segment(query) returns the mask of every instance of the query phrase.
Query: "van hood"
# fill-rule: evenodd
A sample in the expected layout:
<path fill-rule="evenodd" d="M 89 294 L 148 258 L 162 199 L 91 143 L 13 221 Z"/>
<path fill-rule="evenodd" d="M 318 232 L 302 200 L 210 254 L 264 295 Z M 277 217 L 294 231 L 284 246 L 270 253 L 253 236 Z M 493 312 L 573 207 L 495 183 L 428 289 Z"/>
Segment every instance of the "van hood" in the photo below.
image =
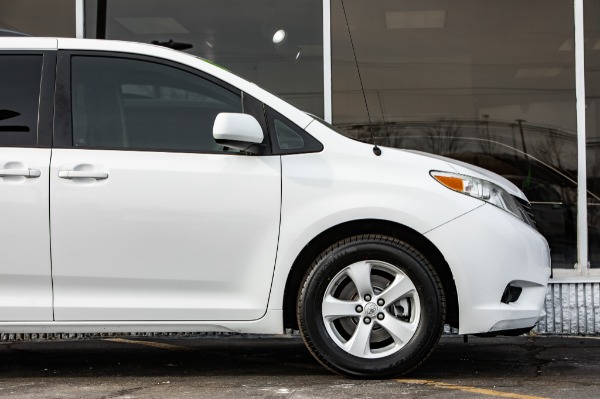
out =
<path fill-rule="evenodd" d="M 445 162 L 458 173 L 461 174 L 484 179 L 489 181 L 501 187 L 510 194 L 523 200 L 528 201 L 524 193 L 514 184 L 505 178 L 495 173 L 480 167 L 446 157 L 437 155 L 415 150 L 400 150 L 403 151 L 413 153 L 422 156 L 443 161 Z"/>

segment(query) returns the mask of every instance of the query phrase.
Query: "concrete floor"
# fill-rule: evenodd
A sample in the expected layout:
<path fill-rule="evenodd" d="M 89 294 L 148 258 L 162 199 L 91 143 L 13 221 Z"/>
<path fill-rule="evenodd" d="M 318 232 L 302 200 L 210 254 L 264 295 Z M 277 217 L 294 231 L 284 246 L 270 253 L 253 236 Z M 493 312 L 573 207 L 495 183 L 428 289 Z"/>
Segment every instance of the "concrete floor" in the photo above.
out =
<path fill-rule="evenodd" d="M 368 381 L 353 380 L 332 374 L 313 360 L 298 337 L 243 339 L 236 337 L 170 339 L 151 337 L 137 338 L 125 337 L 105 340 L 0 343 L 0 398 L 302 398 L 464 398 L 567 399 L 600 398 L 600 338 L 551 338 L 547 337 L 481 338 L 469 337 L 469 343 L 463 343 L 462 337 L 444 337 L 429 361 L 416 371 L 400 379 Z"/>

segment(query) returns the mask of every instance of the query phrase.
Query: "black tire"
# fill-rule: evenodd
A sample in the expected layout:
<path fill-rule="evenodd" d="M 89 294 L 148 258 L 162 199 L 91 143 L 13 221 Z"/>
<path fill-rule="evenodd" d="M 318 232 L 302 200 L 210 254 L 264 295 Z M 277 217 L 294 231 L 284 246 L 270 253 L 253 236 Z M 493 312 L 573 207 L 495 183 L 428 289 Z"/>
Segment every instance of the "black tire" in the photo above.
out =
<path fill-rule="evenodd" d="M 297 315 L 300 333 L 310 352 L 326 367 L 335 372 L 356 378 L 384 378 L 401 375 L 412 370 L 424 362 L 432 352 L 442 333 L 445 318 L 446 302 L 441 282 L 431 263 L 418 251 L 406 243 L 391 237 L 379 235 L 359 235 L 339 241 L 320 254 L 310 267 L 301 285 L 297 305 Z M 384 303 L 386 299 L 400 298 L 391 303 Z M 372 294 L 367 293 L 370 284 Z M 397 295 L 407 290 L 405 294 Z"/>

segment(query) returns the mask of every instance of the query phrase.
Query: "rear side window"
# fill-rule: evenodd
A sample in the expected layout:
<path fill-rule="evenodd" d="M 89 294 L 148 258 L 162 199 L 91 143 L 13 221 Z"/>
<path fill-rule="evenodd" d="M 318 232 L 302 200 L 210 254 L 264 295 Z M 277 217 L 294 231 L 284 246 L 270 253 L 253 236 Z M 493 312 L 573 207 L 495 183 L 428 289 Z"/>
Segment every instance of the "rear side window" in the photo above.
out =
<path fill-rule="evenodd" d="M 215 143 L 212 134 L 212 129 L 216 116 L 222 112 L 242 112 L 241 96 L 215 83 L 187 71 L 163 64 L 136 59 L 90 56 L 76 56 L 71 59 L 73 143 L 74 147 L 193 152 L 238 152 Z"/>
<path fill-rule="evenodd" d="M 1 54 L 0 59 L 0 146 L 35 146 L 37 142 L 38 114 L 40 98 L 40 87 L 43 55 L 29 55 Z"/>

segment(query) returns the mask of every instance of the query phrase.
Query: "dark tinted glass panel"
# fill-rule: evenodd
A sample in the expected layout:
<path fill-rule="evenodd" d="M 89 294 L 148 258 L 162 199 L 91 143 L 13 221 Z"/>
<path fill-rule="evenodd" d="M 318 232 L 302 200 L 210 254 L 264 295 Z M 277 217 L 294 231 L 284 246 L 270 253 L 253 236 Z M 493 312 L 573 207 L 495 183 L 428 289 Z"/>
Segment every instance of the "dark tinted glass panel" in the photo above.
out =
<path fill-rule="evenodd" d="M 571 40 L 574 34 L 573 1 L 557 1 L 533 0 L 522 2 L 464 0 L 422 1 L 399 0 L 395 1 L 332 1 L 333 123 L 354 138 L 371 139 L 365 97 L 372 122 L 373 135 L 378 144 L 432 152 L 475 164 L 499 173 L 515 183 L 527 194 L 532 203 L 539 230 L 551 242 L 553 267 L 572 268 L 576 262 L 576 188 L 577 164 L 574 59 Z M 356 56 L 366 95 L 362 92 L 355 63 Z M 354 42 L 353 52 L 348 31 L 348 25 Z"/>
<path fill-rule="evenodd" d="M 41 55 L 0 55 L 0 145 L 11 146 L 34 146 L 37 142 L 37 128 L 40 88 L 41 71 L 43 58 Z"/>
<path fill-rule="evenodd" d="M 149 43 L 153 42 L 166 43 L 173 41 L 170 45 L 186 52 L 206 58 L 259 85 L 277 94 L 298 107 L 316 115 L 323 116 L 323 49 L 322 0 L 158 0 L 154 1 L 138 0 L 121 1 L 117 0 L 98 1 L 86 0 L 86 37 L 94 38 L 100 35 L 106 38 Z M 99 14 L 98 5 L 106 4 L 106 18 L 102 17 L 102 7 Z"/>
<path fill-rule="evenodd" d="M 584 0 L 585 55 L 586 107 L 587 174 L 588 204 L 588 211 L 589 261 L 592 268 L 600 268 L 600 0 L 595 0 Z"/>
<path fill-rule="evenodd" d="M 215 152 L 222 152 L 228 150 L 215 142 L 212 135 L 212 128 L 217 114 L 221 112 L 242 112 L 240 96 L 214 83 L 195 75 L 179 69 L 155 63 L 129 59 L 94 57 L 73 57 L 72 64 L 73 143 L 77 147 L 114 148 L 162 150 Z"/>
<path fill-rule="evenodd" d="M 274 122 L 278 144 L 281 149 L 302 149 L 304 146 L 304 141 L 301 136 L 292 129 L 278 119 L 277 118 Z"/>
<path fill-rule="evenodd" d="M 269 126 L 269 130 L 274 134 L 275 138 L 272 142 L 273 150 L 273 154 L 291 154 L 302 153 L 319 152 L 323 150 L 322 144 L 317 140 L 291 121 L 271 108 L 267 107 L 267 115 Z"/>
<path fill-rule="evenodd" d="M 76 1 L 72 0 L 54 0 L 50 1 L 30 0 L 0 0 L 0 29 L 20 32 L 33 36 L 66 37 L 75 37 L 75 11 Z"/>

